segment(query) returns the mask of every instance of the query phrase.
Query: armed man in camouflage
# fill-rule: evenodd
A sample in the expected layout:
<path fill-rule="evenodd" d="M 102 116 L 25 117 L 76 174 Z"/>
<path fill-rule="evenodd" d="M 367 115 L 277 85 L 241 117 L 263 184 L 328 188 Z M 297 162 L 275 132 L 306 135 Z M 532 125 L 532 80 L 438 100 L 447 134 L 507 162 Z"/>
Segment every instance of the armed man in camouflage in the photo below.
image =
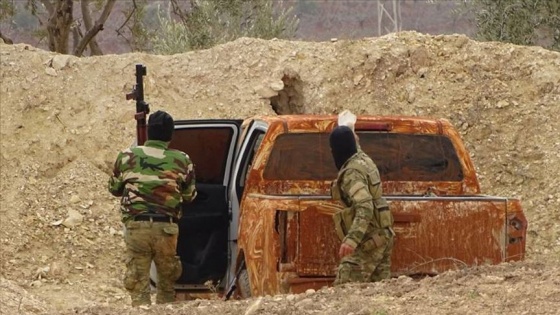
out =
<path fill-rule="evenodd" d="M 190 202 L 196 197 L 195 174 L 191 160 L 186 154 L 180 151 L 168 149 L 174 128 L 174 121 L 167 112 L 158 111 L 150 115 L 148 123 L 148 139 L 143 146 L 139 146 L 128 149 L 119 154 L 114 165 L 113 176 L 108 180 L 109 191 L 115 196 L 121 197 L 121 207 L 122 221 L 126 227 L 125 238 L 127 250 L 126 273 L 124 279 L 124 285 L 131 295 L 133 306 L 151 305 L 149 278 L 151 264 L 154 260 L 158 277 L 156 303 L 166 303 L 175 301 L 174 283 L 182 273 L 182 264 L 176 253 L 176 249 L 179 230 L 177 223 L 181 215 L 181 203 Z"/>
<path fill-rule="evenodd" d="M 382 192 L 379 172 L 376 165 L 366 153 L 358 149 L 355 135 L 351 128 L 344 126 L 337 126 L 330 135 L 330 142 L 331 150 L 336 166 L 339 171 L 337 179 L 333 183 L 331 190 L 333 197 L 341 202 L 345 208 L 334 215 L 335 229 L 342 243 L 339 249 L 339 255 L 341 259 L 334 284 L 336 285 L 351 282 L 370 282 L 379 281 L 390 277 L 390 268 L 394 234 L 392 229 L 393 223 L 393 218 L 386 201 L 382 196 Z"/>

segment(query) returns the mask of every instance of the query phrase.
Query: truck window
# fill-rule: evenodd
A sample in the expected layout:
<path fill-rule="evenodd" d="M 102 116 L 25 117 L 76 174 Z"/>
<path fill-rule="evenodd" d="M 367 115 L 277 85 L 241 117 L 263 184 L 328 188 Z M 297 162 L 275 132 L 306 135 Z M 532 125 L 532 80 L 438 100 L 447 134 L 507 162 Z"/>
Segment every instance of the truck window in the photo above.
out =
<path fill-rule="evenodd" d="M 382 180 L 389 181 L 460 181 L 464 178 L 460 161 L 450 139 L 441 135 L 405 134 L 400 134 L 373 132 L 359 132 L 360 146 L 374 161 L 378 166 Z M 331 153 L 328 139 L 329 133 L 289 133 L 278 136 L 276 140 L 264 172 L 264 178 L 270 180 L 331 180 L 337 177 L 337 173 Z"/>
<path fill-rule="evenodd" d="M 251 135 L 251 137 L 248 142 L 247 149 L 242 158 L 242 161 L 240 167 L 240 173 L 237 180 L 236 186 L 237 188 L 238 200 L 240 200 L 244 190 L 246 178 L 251 167 L 256 153 L 259 148 L 265 133 L 264 131 L 259 130 L 255 130 Z"/>
<path fill-rule="evenodd" d="M 289 133 L 280 135 L 277 137 L 273 147 L 264 172 L 263 177 L 269 180 L 331 180 L 337 177 L 337 171 L 330 150 L 328 133 Z"/>
<path fill-rule="evenodd" d="M 227 163 L 233 129 L 229 127 L 210 127 L 206 128 L 192 128 L 176 129 L 169 147 L 180 150 L 188 154 L 195 166 L 196 179 L 197 183 L 206 184 L 223 184 Z"/>
<path fill-rule="evenodd" d="M 392 181 L 461 181 L 464 175 L 460 160 L 450 139 L 442 135 L 408 134 L 399 134 L 368 132 L 358 133 L 362 149 L 371 156 L 377 165 L 383 180 Z"/>

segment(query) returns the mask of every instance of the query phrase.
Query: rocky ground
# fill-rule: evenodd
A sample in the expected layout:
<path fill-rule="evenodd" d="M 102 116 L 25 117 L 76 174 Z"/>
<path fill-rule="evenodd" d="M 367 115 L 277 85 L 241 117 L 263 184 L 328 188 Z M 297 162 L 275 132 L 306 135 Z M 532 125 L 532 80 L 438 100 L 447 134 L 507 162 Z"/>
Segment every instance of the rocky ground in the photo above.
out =
<path fill-rule="evenodd" d="M 558 186 L 560 154 L 560 54 L 540 48 L 477 42 L 463 36 L 428 36 L 411 31 L 377 38 L 328 42 L 268 41 L 244 38 L 212 49 L 169 56 L 130 54 L 80 58 L 58 55 L 23 44 L 0 46 L 1 155 L 0 238 L 0 314 L 395 314 L 424 313 L 459 314 L 556 314 L 560 306 L 560 190 Z M 134 65 L 138 62 L 147 65 L 146 92 L 152 110 L 163 109 L 180 119 L 209 118 L 242 118 L 257 114 L 337 113 L 346 108 L 358 114 L 392 114 L 448 118 L 459 129 L 474 159 L 484 194 L 521 198 L 529 223 L 526 261 L 454 271 L 419 281 L 404 277 L 379 283 L 330 288 L 304 294 L 257 298 L 241 301 L 200 300 L 133 310 L 121 283 L 123 268 L 123 244 L 116 199 L 105 192 L 108 174 L 117 152 L 132 143 L 135 133 L 134 104 L 123 97 L 134 85 Z M 288 101 L 270 102 L 278 93 L 289 95 Z"/>

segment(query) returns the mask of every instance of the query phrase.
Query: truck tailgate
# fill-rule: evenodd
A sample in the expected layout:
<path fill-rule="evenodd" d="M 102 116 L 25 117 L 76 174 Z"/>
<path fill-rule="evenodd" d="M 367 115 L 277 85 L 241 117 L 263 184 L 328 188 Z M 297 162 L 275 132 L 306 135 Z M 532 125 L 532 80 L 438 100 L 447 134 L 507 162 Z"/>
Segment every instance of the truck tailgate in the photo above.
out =
<path fill-rule="evenodd" d="M 526 222 L 522 214 L 515 229 L 520 230 L 516 235 L 508 221 L 508 206 L 512 202 L 506 198 L 483 196 L 459 197 L 388 196 L 388 200 L 395 219 L 394 229 L 397 235 L 392 256 L 392 274 L 434 274 L 447 270 L 482 264 L 494 264 L 516 258 L 509 255 L 522 255 L 516 259 L 521 259 L 524 249 Z M 307 199 L 300 202 L 298 244 L 296 270 L 299 277 L 318 276 L 333 276 L 339 260 L 337 255 L 340 242 L 333 231 L 332 214 L 337 206 L 330 200 L 315 200 Z M 514 246 L 514 250 L 507 247 Z"/>

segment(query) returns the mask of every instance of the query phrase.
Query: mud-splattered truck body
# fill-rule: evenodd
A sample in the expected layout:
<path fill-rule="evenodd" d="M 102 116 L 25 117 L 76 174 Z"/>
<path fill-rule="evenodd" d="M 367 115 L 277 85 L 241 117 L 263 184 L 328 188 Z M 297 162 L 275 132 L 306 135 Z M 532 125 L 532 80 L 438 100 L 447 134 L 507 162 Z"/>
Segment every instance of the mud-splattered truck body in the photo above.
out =
<path fill-rule="evenodd" d="M 187 152 L 195 163 L 198 195 L 194 203 L 183 205 L 178 248 L 183 264 L 183 274 L 175 286 L 181 292 L 212 292 L 224 293 L 235 283 L 237 296 L 295 293 L 332 284 L 338 262 L 337 254 L 340 243 L 333 228 L 332 214 L 341 207 L 330 197 L 330 184 L 338 175 L 331 156 L 328 139 L 329 133 L 336 125 L 337 116 L 307 115 L 253 117 L 246 120 L 212 120 L 176 121 L 176 129 L 170 146 Z M 392 259 L 392 275 L 433 275 L 447 270 L 524 259 L 527 224 L 519 200 L 482 194 L 473 163 L 458 133 L 447 120 L 403 117 L 358 116 L 356 128 L 361 148 L 373 158 L 380 171 L 384 193 L 395 219 L 396 238 Z"/>

